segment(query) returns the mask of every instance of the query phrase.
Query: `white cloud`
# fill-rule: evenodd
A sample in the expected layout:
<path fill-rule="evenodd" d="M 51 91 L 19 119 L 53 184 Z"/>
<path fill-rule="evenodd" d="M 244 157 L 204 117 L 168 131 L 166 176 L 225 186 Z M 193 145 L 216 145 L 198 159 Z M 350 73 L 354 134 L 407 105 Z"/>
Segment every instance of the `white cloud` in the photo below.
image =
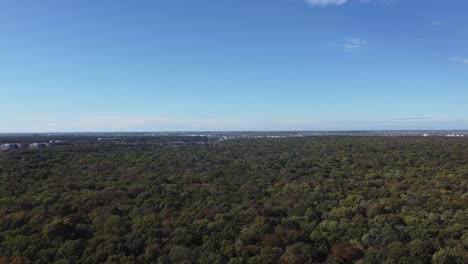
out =
<path fill-rule="evenodd" d="M 313 6 L 328 6 L 332 5 L 337 6 L 342 5 L 348 2 L 348 0 L 305 0 L 306 2 L 307 3 Z"/>
<path fill-rule="evenodd" d="M 397 0 L 304 0 L 306 3 L 310 5 L 315 7 L 336 6 L 341 6 L 345 4 L 353 2 L 356 3 L 366 4 L 375 2 L 376 3 L 380 3 L 384 5 L 384 6 L 388 6 L 394 3 Z"/>
<path fill-rule="evenodd" d="M 467 64 L 468 66 L 468 58 L 462 57 L 453 57 L 450 59 L 453 63 L 454 62 L 462 64 Z"/>
<path fill-rule="evenodd" d="M 361 48 L 367 45 L 367 40 L 356 38 L 346 38 L 344 43 L 341 45 L 345 48 L 349 50 L 352 50 Z"/>

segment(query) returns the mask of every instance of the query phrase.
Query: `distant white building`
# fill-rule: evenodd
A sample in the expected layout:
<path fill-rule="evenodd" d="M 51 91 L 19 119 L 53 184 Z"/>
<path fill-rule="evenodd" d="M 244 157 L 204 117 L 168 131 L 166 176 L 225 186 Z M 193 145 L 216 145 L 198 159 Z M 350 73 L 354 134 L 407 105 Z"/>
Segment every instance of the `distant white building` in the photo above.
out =
<path fill-rule="evenodd" d="M 48 143 L 31 143 L 33 144 L 29 144 L 28 148 L 33 149 L 46 148 L 50 146 L 50 144 Z"/>
<path fill-rule="evenodd" d="M 447 134 L 446 137 L 464 137 L 464 135 L 462 134 Z"/>
<path fill-rule="evenodd" d="M 52 144 L 64 144 L 68 142 L 67 140 L 50 140 L 49 143 Z"/>
<path fill-rule="evenodd" d="M 0 150 L 11 150 L 20 149 L 22 147 L 21 144 L 17 143 L 8 143 L 0 145 Z"/>

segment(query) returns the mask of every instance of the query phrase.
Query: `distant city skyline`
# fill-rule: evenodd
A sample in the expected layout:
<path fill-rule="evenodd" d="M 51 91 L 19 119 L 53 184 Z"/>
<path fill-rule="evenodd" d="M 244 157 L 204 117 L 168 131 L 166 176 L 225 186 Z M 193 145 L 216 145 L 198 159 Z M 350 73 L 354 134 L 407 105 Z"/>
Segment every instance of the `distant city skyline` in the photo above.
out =
<path fill-rule="evenodd" d="M 7 0 L 0 3 L 0 133 L 25 132 L 209 131 L 306 130 L 468 130 L 468 1 L 460 0 L 251 0 L 247 1 L 169 0 L 71 0 L 67 1 L 51 0 Z"/>

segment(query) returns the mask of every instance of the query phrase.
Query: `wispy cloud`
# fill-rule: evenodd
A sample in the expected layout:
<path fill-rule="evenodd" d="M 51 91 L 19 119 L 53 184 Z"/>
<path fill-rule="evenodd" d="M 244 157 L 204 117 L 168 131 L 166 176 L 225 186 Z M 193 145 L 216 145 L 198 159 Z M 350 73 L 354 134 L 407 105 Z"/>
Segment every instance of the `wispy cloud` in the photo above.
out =
<path fill-rule="evenodd" d="M 457 63 L 468 65 L 468 58 L 466 57 L 459 57 L 455 56 L 449 59 L 452 60 L 450 61 Z"/>
<path fill-rule="evenodd" d="M 440 20 L 432 20 L 428 23 L 432 26 L 437 27 L 444 25 L 444 22 Z"/>
<path fill-rule="evenodd" d="M 113 115 L 96 115 L 94 116 L 86 116 L 66 118 L 60 117 L 55 118 L 51 117 L 35 118 L 39 123 L 29 124 L 39 127 L 43 129 L 28 129 L 32 131 L 53 131 L 57 132 L 88 131 L 106 131 L 110 132 L 117 131 L 164 131 L 187 130 L 235 130 L 242 127 L 245 123 L 235 120 L 213 118 L 171 117 L 145 116 Z"/>
<path fill-rule="evenodd" d="M 361 48 L 367 45 L 368 41 L 363 39 L 357 38 L 346 38 L 342 46 L 343 47 L 349 50 L 352 50 Z"/>
<path fill-rule="evenodd" d="M 379 3 L 379 2 L 386 6 L 393 4 L 396 0 L 304 0 L 306 3 L 314 7 L 338 6 L 341 6 L 351 2 L 365 4 L 375 2 Z"/>
<path fill-rule="evenodd" d="M 382 2 L 385 6 L 389 6 L 395 3 L 397 0 L 380 0 L 380 2 Z"/>
<path fill-rule="evenodd" d="M 434 118 L 433 117 L 425 116 L 413 116 L 411 117 L 402 117 L 394 118 L 393 121 L 427 121 L 434 120 Z"/>
<path fill-rule="evenodd" d="M 368 43 L 368 41 L 364 39 L 353 37 L 349 37 L 351 38 L 344 38 L 342 41 L 338 42 L 324 42 L 320 43 L 322 47 L 329 48 L 334 48 L 345 49 L 349 51 L 351 51 L 359 49 L 365 47 Z"/>
<path fill-rule="evenodd" d="M 345 4 L 349 1 L 347 0 L 305 0 L 305 2 L 313 6 L 337 6 Z"/>

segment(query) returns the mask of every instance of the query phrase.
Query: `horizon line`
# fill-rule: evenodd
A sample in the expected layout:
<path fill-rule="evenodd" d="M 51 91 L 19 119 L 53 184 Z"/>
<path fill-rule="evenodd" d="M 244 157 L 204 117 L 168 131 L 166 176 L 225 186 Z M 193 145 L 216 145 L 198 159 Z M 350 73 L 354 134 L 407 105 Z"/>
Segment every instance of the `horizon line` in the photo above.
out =
<path fill-rule="evenodd" d="M 345 129 L 341 130 L 337 129 L 324 130 L 323 128 L 318 130 L 165 130 L 143 131 L 72 131 L 64 132 L 66 131 L 43 132 L 27 131 L 29 132 L 0 132 L 0 135 L 9 134 L 71 134 L 75 133 L 82 134 L 96 134 L 103 133 L 101 134 L 112 133 L 212 133 L 241 132 L 245 133 L 252 132 L 407 132 L 432 131 L 436 132 L 449 131 L 461 131 L 468 132 L 468 129 Z"/>

